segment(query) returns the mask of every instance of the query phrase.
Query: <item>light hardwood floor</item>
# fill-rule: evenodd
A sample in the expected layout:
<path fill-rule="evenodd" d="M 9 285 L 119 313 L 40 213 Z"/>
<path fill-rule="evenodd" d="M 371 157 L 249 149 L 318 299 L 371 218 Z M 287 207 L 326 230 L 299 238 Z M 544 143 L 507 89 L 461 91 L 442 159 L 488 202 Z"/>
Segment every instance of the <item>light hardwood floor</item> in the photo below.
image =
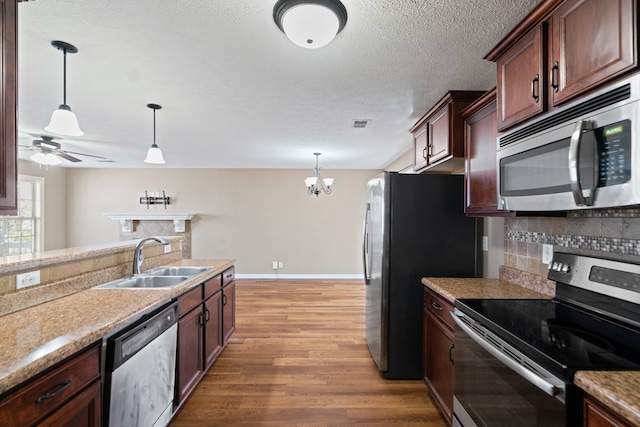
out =
<path fill-rule="evenodd" d="M 359 281 L 280 281 L 237 281 L 236 330 L 231 341 L 170 425 L 174 427 L 203 425 L 210 426 L 252 425 L 257 426 L 419 426 L 446 427 L 434 406 L 422 381 L 386 380 L 380 376 L 370 356 L 364 336 L 364 285 Z"/>

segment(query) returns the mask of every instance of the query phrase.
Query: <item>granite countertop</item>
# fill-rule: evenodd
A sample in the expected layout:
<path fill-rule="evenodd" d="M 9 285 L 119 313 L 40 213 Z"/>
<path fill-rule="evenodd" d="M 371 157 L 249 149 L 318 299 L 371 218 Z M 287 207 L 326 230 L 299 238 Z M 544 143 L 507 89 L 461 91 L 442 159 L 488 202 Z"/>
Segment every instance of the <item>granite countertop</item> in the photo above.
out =
<path fill-rule="evenodd" d="M 578 371 L 574 377 L 575 384 L 634 425 L 640 425 L 640 372 L 628 371 L 613 372 L 609 371 Z M 469 298 L 517 299 L 538 298 L 551 298 L 550 296 L 501 279 L 467 278 L 423 278 L 421 283 L 439 294 L 454 305 L 456 299 Z"/>
<path fill-rule="evenodd" d="M 422 284 L 438 293 L 452 304 L 454 304 L 456 299 L 469 298 L 500 299 L 550 299 L 550 296 L 501 279 L 469 278 L 448 278 L 440 277 L 436 278 L 426 277 L 422 279 Z"/>
<path fill-rule="evenodd" d="M 0 330 L 0 394 L 16 386 L 125 325 L 176 297 L 193 287 L 233 266 L 236 260 L 197 260 L 185 259 L 170 265 L 215 267 L 213 269 L 192 278 L 175 288 L 143 290 L 139 289 L 89 289 L 79 292 L 0 317 L 3 326 Z"/>
<path fill-rule="evenodd" d="M 633 425 L 640 425 L 640 372 L 635 371 L 622 371 L 618 372 L 606 371 L 578 371 L 574 378 L 574 382 L 583 390 L 598 400 L 614 412 L 627 420 Z"/>

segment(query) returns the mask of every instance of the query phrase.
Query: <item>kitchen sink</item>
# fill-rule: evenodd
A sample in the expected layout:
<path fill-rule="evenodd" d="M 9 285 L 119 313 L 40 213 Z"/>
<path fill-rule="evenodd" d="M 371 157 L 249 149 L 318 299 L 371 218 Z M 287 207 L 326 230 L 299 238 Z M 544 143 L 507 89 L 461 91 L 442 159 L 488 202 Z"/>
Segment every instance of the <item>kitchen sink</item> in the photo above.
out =
<path fill-rule="evenodd" d="M 95 288 L 106 289 L 166 289 L 175 287 L 188 280 L 189 278 L 185 276 L 158 276 L 142 275 L 139 276 L 121 279 L 98 286 Z"/>
<path fill-rule="evenodd" d="M 144 273 L 145 275 L 160 276 L 193 276 L 201 274 L 205 272 L 211 268 L 207 267 L 200 267 L 178 266 L 173 267 L 161 267 L 155 268 Z"/>

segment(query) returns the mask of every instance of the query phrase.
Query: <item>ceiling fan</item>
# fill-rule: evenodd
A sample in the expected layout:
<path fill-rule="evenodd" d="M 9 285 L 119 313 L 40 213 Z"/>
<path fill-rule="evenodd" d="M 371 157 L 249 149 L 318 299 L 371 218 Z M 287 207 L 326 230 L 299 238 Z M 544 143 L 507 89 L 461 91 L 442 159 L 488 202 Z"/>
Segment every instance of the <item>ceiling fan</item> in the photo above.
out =
<path fill-rule="evenodd" d="M 52 136 L 41 135 L 39 139 L 32 140 L 32 145 L 30 146 L 21 145 L 19 146 L 29 150 L 38 151 L 44 155 L 51 154 L 72 162 L 81 162 L 82 160 L 72 155 L 72 154 L 106 160 L 104 157 L 71 151 L 62 150 L 60 143 L 56 142 Z"/>

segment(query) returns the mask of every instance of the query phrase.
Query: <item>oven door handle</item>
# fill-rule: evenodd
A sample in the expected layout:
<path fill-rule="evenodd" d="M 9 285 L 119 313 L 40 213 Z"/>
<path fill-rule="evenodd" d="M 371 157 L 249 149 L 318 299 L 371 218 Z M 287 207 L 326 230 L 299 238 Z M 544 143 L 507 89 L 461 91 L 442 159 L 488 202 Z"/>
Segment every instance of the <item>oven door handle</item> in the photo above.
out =
<path fill-rule="evenodd" d="M 562 391 L 557 387 L 535 373 L 524 367 L 506 355 L 490 344 L 461 320 L 460 317 L 464 317 L 464 314 L 458 311 L 450 312 L 451 316 L 457 325 L 479 345 L 502 363 L 550 396 L 556 396 Z"/>
<path fill-rule="evenodd" d="M 585 197 L 581 184 L 579 155 L 582 141 L 582 136 L 585 130 L 589 130 L 588 122 L 581 120 L 576 123 L 576 124 L 570 140 L 569 153 L 568 162 L 569 160 L 569 175 L 571 188 L 576 206 L 591 206 L 592 204 L 591 190 L 588 190 L 588 193 Z"/>

